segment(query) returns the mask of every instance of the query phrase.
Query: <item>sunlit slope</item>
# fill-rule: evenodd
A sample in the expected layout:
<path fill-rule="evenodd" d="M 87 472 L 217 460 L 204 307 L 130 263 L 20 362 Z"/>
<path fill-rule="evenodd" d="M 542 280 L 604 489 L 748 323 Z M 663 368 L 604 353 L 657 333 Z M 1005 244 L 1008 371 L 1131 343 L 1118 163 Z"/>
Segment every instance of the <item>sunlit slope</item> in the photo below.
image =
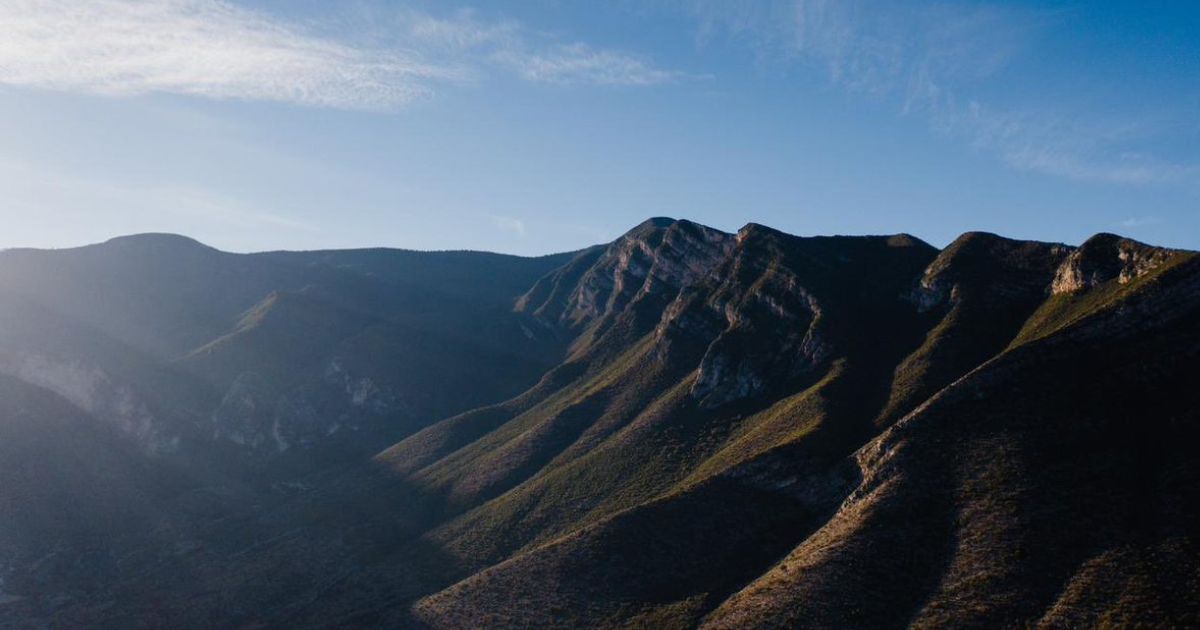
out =
<path fill-rule="evenodd" d="M 437 424 L 378 458 L 441 499 L 449 521 L 425 536 L 481 572 L 415 605 L 417 617 L 437 627 L 485 624 L 694 626 L 704 621 L 741 627 L 763 623 L 831 625 L 839 618 L 884 625 L 921 613 L 930 624 L 1097 615 L 1136 615 L 1135 604 L 1101 607 L 1077 593 L 1053 612 L 1054 580 L 1102 581 L 1154 615 L 1186 614 L 1170 596 L 1147 602 L 1145 582 L 1114 585 L 1113 564 L 1145 555 L 1140 574 L 1190 549 L 1191 516 L 1167 514 L 1154 525 L 1175 532 L 1149 544 L 1102 508 L 1106 489 L 1156 502 L 1180 494 L 1195 471 L 1179 451 L 1160 463 L 1146 464 L 1159 441 L 1128 443 L 1139 406 L 1156 411 L 1163 435 L 1187 439 L 1192 405 L 1178 373 L 1167 383 L 1145 373 L 1120 386 L 1141 352 L 1155 348 L 1153 373 L 1196 356 L 1197 340 L 1189 336 L 1200 299 L 1192 256 L 1101 235 L 1080 249 L 969 233 L 940 253 L 906 237 L 870 239 L 800 239 L 750 225 L 691 286 L 671 287 L 658 321 L 637 312 L 637 289 L 622 314 L 607 322 L 620 298 L 589 298 L 588 273 L 572 272 L 581 285 L 548 293 L 587 298 L 550 311 L 578 335 L 569 363 L 519 399 Z M 894 474 L 923 479 L 941 503 L 923 494 L 882 502 L 901 511 L 866 519 L 864 498 L 881 474 L 863 463 L 890 436 L 916 425 L 964 388 L 971 393 L 935 433 L 911 438 L 931 453 Z M 951 582 L 978 580 L 981 560 L 1016 539 L 1033 550 L 1047 526 L 1069 531 L 1075 523 L 1101 523 L 1104 533 L 1053 560 L 1012 559 L 1009 577 L 959 592 Z M 796 596 L 778 580 L 795 579 L 811 550 L 838 555 L 822 564 L 856 586 Z M 966 537 L 959 562 L 926 560 L 910 579 L 896 580 L 906 564 Z M 994 509 L 997 504 L 1016 510 L 1004 532 L 997 514 L 987 513 L 970 533 L 957 521 L 965 511 Z M 1088 347 L 1080 328 L 1129 333 L 1108 352 Z M 1125 442 L 1137 452 L 1096 473 L 1088 461 L 1112 455 Z M 658 249 L 638 246 L 626 261 L 650 250 L 644 286 L 653 286 Z M 984 614 L 981 602 L 995 596 L 1024 603 Z M 1136 485 L 1145 474 L 1170 476 L 1170 486 Z M 1100 427 L 1090 447 L 1073 443 L 1089 433 L 1083 426 Z M 943 580 L 947 595 L 917 609 Z M 1109 343 L 1105 333 L 1092 332 L 1092 346 Z M 612 287 L 630 286 L 618 267 Z M 932 480 L 956 479 L 960 492 Z M 1117 496 L 1111 507 L 1136 513 Z M 1011 362 L 1006 381 L 992 375 Z M 1026 503 L 1009 506 L 1028 487 Z"/>

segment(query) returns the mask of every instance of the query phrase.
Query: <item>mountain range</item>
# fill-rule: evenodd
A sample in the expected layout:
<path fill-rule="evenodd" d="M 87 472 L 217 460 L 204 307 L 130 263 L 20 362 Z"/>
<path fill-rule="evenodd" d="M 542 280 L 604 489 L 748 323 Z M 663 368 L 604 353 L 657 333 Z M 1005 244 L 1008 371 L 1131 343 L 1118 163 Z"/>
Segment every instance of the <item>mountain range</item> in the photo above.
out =
<path fill-rule="evenodd" d="M 1200 434 L 1200 256 L 1101 233 L 1076 246 L 966 233 L 942 250 L 909 235 L 799 237 L 753 223 L 732 234 L 684 220 L 654 218 L 605 245 L 544 257 L 382 249 L 231 254 L 173 234 L 144 234 L 73 249 L 0 251 L 0 627 L 413 627 L 821 628 L 1200 626 L 1200 470 L 1194 450 Z"/>

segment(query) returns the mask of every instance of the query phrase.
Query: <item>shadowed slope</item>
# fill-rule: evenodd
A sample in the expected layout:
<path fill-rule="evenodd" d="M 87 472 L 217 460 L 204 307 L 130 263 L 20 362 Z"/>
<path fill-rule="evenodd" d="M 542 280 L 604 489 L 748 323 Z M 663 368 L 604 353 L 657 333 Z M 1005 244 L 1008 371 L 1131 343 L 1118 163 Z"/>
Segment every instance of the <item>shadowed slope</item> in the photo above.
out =
<path fill-rule="evenodd" d="M 0 509 L 0 585 L 11 594 L 51 589 L 60 596 L 70 597 L 113 579 L 119 573 L 119 559 L 155 534 L 166 498 L 188 486 L 123 442 L 119 433 L 52 393 L 6 376 L 0 376 Z"/>
<path fill-rule="evenodd" d="M 1017 335 L 1028 318 L 1046 299 L 1048 286 L 1072 248 L 1062 245 L 1028 241 L 1016 241 L 985 233 L 967 233 L 952 242 L 925 271 L 910 295 L 917 310 L 937 319 L 921 346 L 898 366 L 888 403 L 878 422 L 882 427 L 890 424 L 943 387 L 1004 349 Z"/>
<path fill-rule="evenodd" d="M 435 470 L 458 487 L 476 477 L 463 466 L 478 454 L 492 467 L 512 460 L 511 445 L 563 423 L 579 426 L 528 479 L 433 531 L 429 538 L 475 566 L 496 565 L 416 604 L 417 616 L 434 627 L 486 624 L 694 626 L 739 588 L 707 621 L 716 625 L 902 625 L 905 619 L 937 625 L 1074 615 L 1129 615 L 1140 606 L 1163 618 L 1188 619 L 1177 601 L 1131 594 L 1136 603 L 1097 611 L 1081 603 L 1078 585 L 1051 611 L 1073 573 L 1092 561 L 1076 581 L 1136 590 L 1142 582 L 1112 586 L 1112 563 L 1129 561 L 1130 545 L 1146 545 L 1148 562 L 1189 549 L 1194 515 L 1164 514 L 1155 526 L 1169 533 L 1145 543 L 1126 521 L 1102 508 L 1108 488 L 1128 515 L 1144 509 L 1137 496 L 1180 497 L 1196 473 L 1177 453 L 1152 464 L 1157 446 L 1137 443 L 1134 461 L 1119 451 L 1134 436 L 1125 417 L 1143 405 L 1158 417 L 1153 432 L 1189 442 L 1192 420 L 1172 424 L 1194 406 L 1179 376 L 1125 373 L 1152 339 L 1158 366 L 1195 360 L 1196 271 L 1189 255 L 1146 249 L 1129 268 L 1103 266 L 1065 308 L 1056 306 L 1055 279 L 1080 260 L 1069 247 L 969 233 L 934 259 L 905 237 L 886 239 L 799 239 L 750 225 L 712 276 L 678 292 L 651 333 L 609 363 L 599 378 L 577 380 L 547 397 L 551 402 L 581 396 L 546 418 L 517 413 L 509 424 L 491 414 L 478 442 L 415 474 L 419 481 Z M 1109 354 L 1070 335 L 1085 324 L 1110 334 L 1124 326 L 1133 337 Z M 913 415 L 858 452 L 862 485 L 842 459 L 912 408 Z M 1097 535 L 1081 543 L 1055 524 L 1096 523 Z M 910 433 L 915 455 L 893 466 L 895 436 Z M 1133 480 L 1160 464 L 1170 482 L 1147 486 Z M 992 556 L 1003 558 L 995 578 L 975 585 Z M 1024 348 L 1030 327 L 1045 329 L 1046 341 Z M 1090 256 L 1130 258 L 1119 243 Z M 1064 549 L 1041 558 L 1015 549 Z M 470 496 L 451 492 L 452 506 L 470 505 Z M 1093 470 L 1092 460 L 1111 461 L 1111 469 Z M 1095 366 L 1081 376 L 1075 363 Z"/>
<path fill-rule="evenodd" d="M 8 310 L 6 332 L 14 343 L 0 349 L 0 372 L 14 374 L 59 392 L 91 411 L 98 387 L 111 391 L 102 402 L 116 408 L 119 396 L 126 401 L 121 422 L 138 425 L 127 432 L 146 449 L 204 448 L 212 440 L 265 453 L 342 441 L 349 431 L 370 425 L 370 436 L 350 438 L 361 449 L 376 450 L 440 417 L 511 396 L 535 381 L 561 353 L 560 341 L 536 339 L 510 310 L 517 296 L 538 278 L 570 258 L 570 254 L 533 258 L 469 252 L 414 252 L 381 249 L 322 252 L 280 252 L 246 255 L 221 252 L 181 236 L 145 233 L 80 248 L 60 250 L 8 250 L 0 253 L 0 297 Z M 54 333 L 41 319 L 69 321 L 70 334 Z M 154 410 L 154 397 L 167 400 Z"/>
<path fill-rule="evenodd" d="M 1170 570 L 1194 582 L 1195 559 L 1185 557 L 1200 517 L 1192 489 L 1200 478 L 1189 447 L 1198 436 L 1197 397 L 1189 375 L 1200 367 L 1200 267 L 1190 254 L 1173 269 L 1163 269 L 1117 303 L 1091 313 L 1068 330 L 1008 351 L 946 389 L 857 454 L 864 481 L 832 520 L 766 574 L 714 612 L 707 626 L 740 627 L 748 622 L 819 627 L 902 625 L 908 618 L 917 625 L 995 625 L 1053 619 L 1155 619 L 1169 625 L 1194 623 L 1199 612 L 1191 598 L 1138 594 L 1138 583 L 1120 602 L 1087 601 L 1078 590 L 1088 581 L 1112 584 L 1111 567 L 1138 549 L 1142 568 L 1128 580 L 1144 580 L 1145 571 Z M 1184 565 L 1171 568 L 1161 563 L 1174 554 Z"/>

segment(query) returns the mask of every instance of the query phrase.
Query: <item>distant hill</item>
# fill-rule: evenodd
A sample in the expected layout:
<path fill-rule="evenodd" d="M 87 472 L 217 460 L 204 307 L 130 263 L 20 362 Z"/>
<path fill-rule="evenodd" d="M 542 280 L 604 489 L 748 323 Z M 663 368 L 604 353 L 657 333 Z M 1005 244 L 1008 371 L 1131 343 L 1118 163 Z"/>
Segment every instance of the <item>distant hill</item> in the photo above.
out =
<path fill-rule="evenodd" d="M 123 396 L 129 400 L 105 412 L 113 422 L 143 434 L 145 448 L 202 449 L 215 437 L 279 453 L 301 444 L 315 448 L 337 431 L 363 433 L 347 439 L 370 451 L 443 416 L 516 393 L 551 365 L 557 347 L 531 343 L 510 307 L 524 288 L 571 257 L 567 255 L 528 258 L 469 252 L 413 252 L 394 250 L 228 254 L 177 235 L 145 234 L 114 239 L 102 244 L 67 250 L 11 250 L 0 252 L 0 297 L 9 319 L 0 339 L 10 345 L 0 356 L 0 372 L 13 373 L 54 391 L 85 390 L 89 398 Z"/>
<path fill-rule="evenodd" d="M 654 218 L 604 246 L 538 259 L 469 252 L 374 250 L 227 254 L 175 235 L 142 235 L 73 250 L 0 252 L 0 432 L 7 454 L 0 470 L 0 626 L 601 627 L 1193 626 L 1200 624 L 1199 467 L 1192 451 L 1200 433 L 1200 256 L 1101 233 L 1077 247 L 968 232 L 942 251 L 909 235 L 801 237 L 753 224 L 730 234 L 684 220 Z"/>

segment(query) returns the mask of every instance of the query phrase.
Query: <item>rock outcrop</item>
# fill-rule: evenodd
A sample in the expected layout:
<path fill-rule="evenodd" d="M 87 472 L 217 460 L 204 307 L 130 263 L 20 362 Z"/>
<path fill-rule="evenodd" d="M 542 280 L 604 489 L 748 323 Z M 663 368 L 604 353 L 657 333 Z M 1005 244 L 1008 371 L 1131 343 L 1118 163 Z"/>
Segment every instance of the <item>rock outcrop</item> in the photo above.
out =
<path fill-rule="evenodd" d="M 1111 234 L 1098 234 L 1087 241 L 1072 253 L 1058 270 L 1051 286 L 1051 294 L 1067 294 L 1078 293 L 1103 283 L 1114 280 L 1121 284 L 1130 282 L 1149 273 L 1172 257 L 1174 250 L 1149 246 L 1130 239 Z"/>
<path fill-rule="evenodd" d="M 665 296 L 670 299 L 683 288 L 698 282 L 722 262 L 735 243 L 732 235 L 687 221 L 655 218 L 636 227 L 598 253 L 585 252 L 575 261 L 544 279 L 518 302 L 518 311 L 532 314 L 547 325 L 578 329 L 620 312 L 631 304 L 647 296 Z M 579 264 L 587 264 L 586 269 L 580 270 Z"/>

